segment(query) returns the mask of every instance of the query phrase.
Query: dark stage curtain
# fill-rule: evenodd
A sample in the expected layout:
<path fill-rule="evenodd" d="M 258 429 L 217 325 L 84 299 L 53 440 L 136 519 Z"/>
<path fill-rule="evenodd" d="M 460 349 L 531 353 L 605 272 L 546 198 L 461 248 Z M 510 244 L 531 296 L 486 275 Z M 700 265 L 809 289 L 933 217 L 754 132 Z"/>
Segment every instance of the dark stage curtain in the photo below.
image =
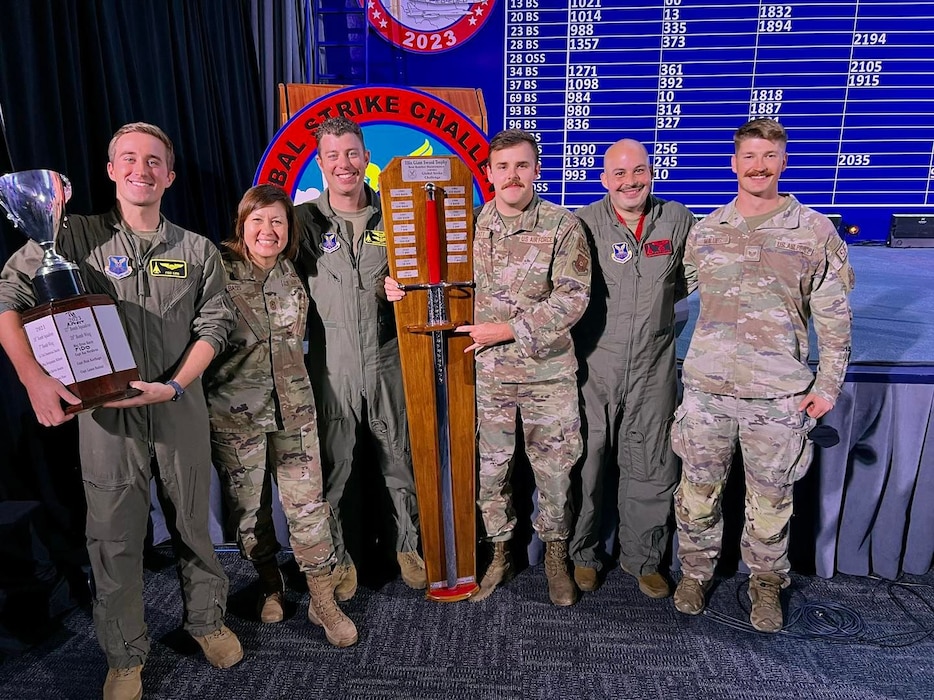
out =
<path fill-rule="evenodd" d="M 106 151 L 113 132 L 126 121 L 149 121 L 162 127 L 175 142 L 177 180 L 166 196 L 163 210 L 169 219 L 218 241 L 227 236 L 239 196 L 252 182 L 253 173 L 268 141 L 251 23 L 251 3 L 246 0 L 8 0 L 3 3 L 0 38 L 0 98 L 6 122 L 6 137 L 15 169 L 54 168 L 71 177 L 75 192 L 68 210 L 77 213 L 105 212 L 113 203 L 113 183 L 106 177 Z"/>
<path fill-rule="evenodd" d="M 255 0 L 251 4 L 251 18 L 262 89 L 265 125 L 270 141 L 279 127 L 278 83 L 314 83 L 313 16 L 313 0 Z"/>
<path fill-rule="evenodd" d="M 106 175 L 107 149 L 112 133 L 126 122 L 147 121 L 163 127 L 176 147 L 176 181 L 165 196 L 163 211 L 170 220 L 218 241 L 229 235 L 239 197 L 249 186 L 268 139 L 251 14 L 255 3 L 245 0 L 5 0 L 0 7 L 0 104 L 5 133 L 0 145 L 0 167 L 3 171 L 48 168 L 67 174 L 75 190 L 67 211 L 74 213 L 102 213 L 114 205 L 114 185 Z M 41 501 L 53 529 L 67 534 L 75 552 L 83 548 L 83 503 L 74 424 L 48 430 L 37 425 L 23 390 L 4 354 L 0 353 L 0 501 Z M 0 216 L 0 264 L 26 239 Z"/>
<path fill-rule="evenodd" d="M 837 404 L 824 421 L 838 430 L 842 441 L 836 447 L 822 450 L 819 468 L 820 507 L 816 545 L 816 568 L 819 575 L 829 577 L 838 572 L 856 575 L 874 574 L 893 580 L 902 573 L 925 574 L 934 562 L 934 510 L 931 505 L 934 497 L 934 386 L 927 384 L 884 384 L 847 382 Z"/>

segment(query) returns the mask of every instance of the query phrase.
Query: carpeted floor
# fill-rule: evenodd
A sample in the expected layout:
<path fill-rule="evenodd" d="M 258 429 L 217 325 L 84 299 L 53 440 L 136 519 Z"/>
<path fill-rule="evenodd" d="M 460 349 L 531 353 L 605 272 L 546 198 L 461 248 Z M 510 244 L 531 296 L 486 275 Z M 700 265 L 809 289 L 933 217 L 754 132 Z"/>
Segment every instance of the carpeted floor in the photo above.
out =
<path fill-rule="evenodd" d="M 248 655 L 241 664 L 227 671 L 211 669 L 178 626 L 182 609 L 173 567 L 146 572 L 147 615 L 154 644 L 144 675 L 145 698 L 221 698 L 225 700 L 365 698 L 476 700 L 530 698 L 699 698 L 927 699 L 934 696 L 934 572 L 895 585 L 866 578 L 839 576 L 831 580 L 797 577 L 785 598 L 792 613 L 806 604 L 837 604 L 857 613 L 864 626 L 850 641 L 808 638 L 806 633 L 830 622 L 839 614 L 829 607 L 809 610 L 807 630 L 801 622 L 779 635 L 762 635 L 748 628 L 744 577 L 737 575 L 716 586 L 706 614 L 693 619 L 675 612 L 670 599 L 657 601 L 642 596 L 632 579 L 615 568 L 602 588 L 571 608 L 559 609 L 548 604 L 542 565 L 529 568 L 484 603 L 433 604 L 395 579 L 376 590 L 363 587 L 344 609 L 360 627 L 360 644 L 342 651 L 331 647 L 305 617 L 307 594 L 291 591 L 292 614 L 280 625 L 263 626 L 252 618 L 252 570 L 233 552 L 219 554 L 232 582 L 228 624 L 239 633 Z M 40 646 L 0 665 L 0 697 L 18 700 L 99 698 L 106 665 L 95 641 L 89 610 L 78 608 L 65 619 L 60 630 Z"/>

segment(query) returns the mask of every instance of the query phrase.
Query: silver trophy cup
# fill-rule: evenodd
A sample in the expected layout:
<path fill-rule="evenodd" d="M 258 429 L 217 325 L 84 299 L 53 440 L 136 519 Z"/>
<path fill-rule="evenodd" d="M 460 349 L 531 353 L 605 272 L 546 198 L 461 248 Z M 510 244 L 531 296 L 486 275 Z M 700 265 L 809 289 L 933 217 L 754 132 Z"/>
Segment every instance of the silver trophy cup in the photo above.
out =
<path fill-rule="evenodd" d="M 51 170 L 29 170 L 3 175 L 0 179 L 0 203 L 15 226 L 41 246 L 44 252 L 41 264 L 33 279 L 33 285 L 39 304 L 67 298 L 85 293 L 77 265 L 65 259 L 56 251 L 55 242 L 65 218 L 65 204 L 70 198 L 72 193 L 70 181 L 64 176 Z"/>
<path fill-rule="evenodd" d="M 66 414 L 89 410 L 109 402 L 139 394 L 128 385 L 140 377 L 114 298 L 104 294 L 87 294 L 76 264 L 67 260 L 55 251 L 55 242 L 65 222 L 65 203 L 71 198 L 71 184 L 65 176 L 51 170 L 30 170 L 0 176 L 0 202 L 14 224 L 45 251 L 32 282 L 38 304 L 20 314 L 24 330 L 37 361 L 49 375 L 61 381 L 82 403 L 63 407 Z"/>

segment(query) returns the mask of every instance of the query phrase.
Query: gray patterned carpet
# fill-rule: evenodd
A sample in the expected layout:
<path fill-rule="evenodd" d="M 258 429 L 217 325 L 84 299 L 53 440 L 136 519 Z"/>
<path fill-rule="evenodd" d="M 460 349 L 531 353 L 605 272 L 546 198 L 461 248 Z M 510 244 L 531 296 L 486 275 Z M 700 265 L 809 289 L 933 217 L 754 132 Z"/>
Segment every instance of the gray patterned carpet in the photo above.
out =
<path fill-rule="evenodd" d="M 745 577 L 738 575 L 721 582 L 713 592 L 708 612 L 695 619 L 676 613 L 670 600 L 654 601 L 641 595 L 632 579 L 614 569 L 603 587 L 571 608 L 558 609 L 548 604 L 542 565 L 529 568 L 484 603 L 435 604 L 393 579 L 376 590 L 363 587 L 345 609 L 361 628 L 360 644 L 347 650 L 333 649 L 304 617 L 307 596 L 293 589 L 291 615 L 280 625 L 264 626 L 252 619 L 252 572 L 233 552 L 219 554 L 232 582 L 228 624 L 240 634 L 248 655 L 237 667 L 224 671 L 209 668 L 189 638 L 178 627 L 182 607 L 172 566 L 146 572 L 147 616 L 155 644 L 144 674 L 144 698 L 221 698 L 231 700 L 338 698 L 472 699 L 557 698 L 700 698 L 930 699 L 934 693 L 934 572 L 893 585 L 871 579 L 841 576 L 831 580 L 797 576 L 785 599 L 791 612 L 807 604 L 841 604 L 859 615 L 865 628 L 849 641 L 809 638 L 802 622 L 776 636 L 757 634 L 746 625 Z M 61 629 L 38 647 L 0 664 L 0 697 L 21 700 L 53 698 L 98 698 L 106 667 L 94 637 L 89 611 L 80 607 L 63 620 Z M 811 629 L 830 622 L 835 611 L 819 609 L 809 616 Z"/>

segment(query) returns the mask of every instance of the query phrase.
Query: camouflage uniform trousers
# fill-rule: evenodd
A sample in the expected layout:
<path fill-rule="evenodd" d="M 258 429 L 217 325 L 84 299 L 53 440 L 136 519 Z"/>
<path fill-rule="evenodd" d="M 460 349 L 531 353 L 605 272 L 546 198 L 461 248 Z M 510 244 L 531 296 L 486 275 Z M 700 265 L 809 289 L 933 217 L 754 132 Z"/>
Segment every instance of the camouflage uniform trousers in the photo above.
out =
<path fill-rule="evenodd" d="M 478 503 L 488 538 L 493 541 L 510 540 L 516 523 L 510 480 L 512 461 L 516 445 L 517 415 L 521 416 L 525 448 L 538 491 L 539 513 L 533 526 L 542 541 L 566 540 L 569 536 L 568 496 L 571 470 L 582 454 L 581 426 L 576 379 L 521 384 L 492 381 L 481 370 L 477 377 L 479 476 Z"/>
<path fill-rule="evenodd" d="M 324 495 L 316 422 L 311 422 L 298 429 L 248 435 L 237 433 L 212 432 L 212 457 L 226 491 L 231 527 L 236 527 L 238 544 L 243 557 L 254 562 L 271 560 L 279 549 L 272 518 L 272 478 L 277 482 L 282 507 L 288 523 L 291 545 L 300 570 L 312 573 L 331 569 L 335 562 L 331 531 L 333 517 Z"/>
<path fill-rule="evenodd" d="M 686 388 L 672 428 L 672 449 L 682 460 L 682 475 L 675 497 L 675 514 L 678 532 L 678 554 L 684 575 L 704 581 L 711 579 L 722 547 L 721 499 L 737 444 L 741 447 L 745 477 L 745 517 L 741 545 L 742 558 L 752 574 L 777 573 L 789 584 L 788 536 L 790 519 L 793 511 L 793 484 L 807 472 L 813 453 L 813 443 L 805 437 L 816 421 L 797 409 L 804 395 L 767 399 L 745 399 L 706 393 Z"/>

